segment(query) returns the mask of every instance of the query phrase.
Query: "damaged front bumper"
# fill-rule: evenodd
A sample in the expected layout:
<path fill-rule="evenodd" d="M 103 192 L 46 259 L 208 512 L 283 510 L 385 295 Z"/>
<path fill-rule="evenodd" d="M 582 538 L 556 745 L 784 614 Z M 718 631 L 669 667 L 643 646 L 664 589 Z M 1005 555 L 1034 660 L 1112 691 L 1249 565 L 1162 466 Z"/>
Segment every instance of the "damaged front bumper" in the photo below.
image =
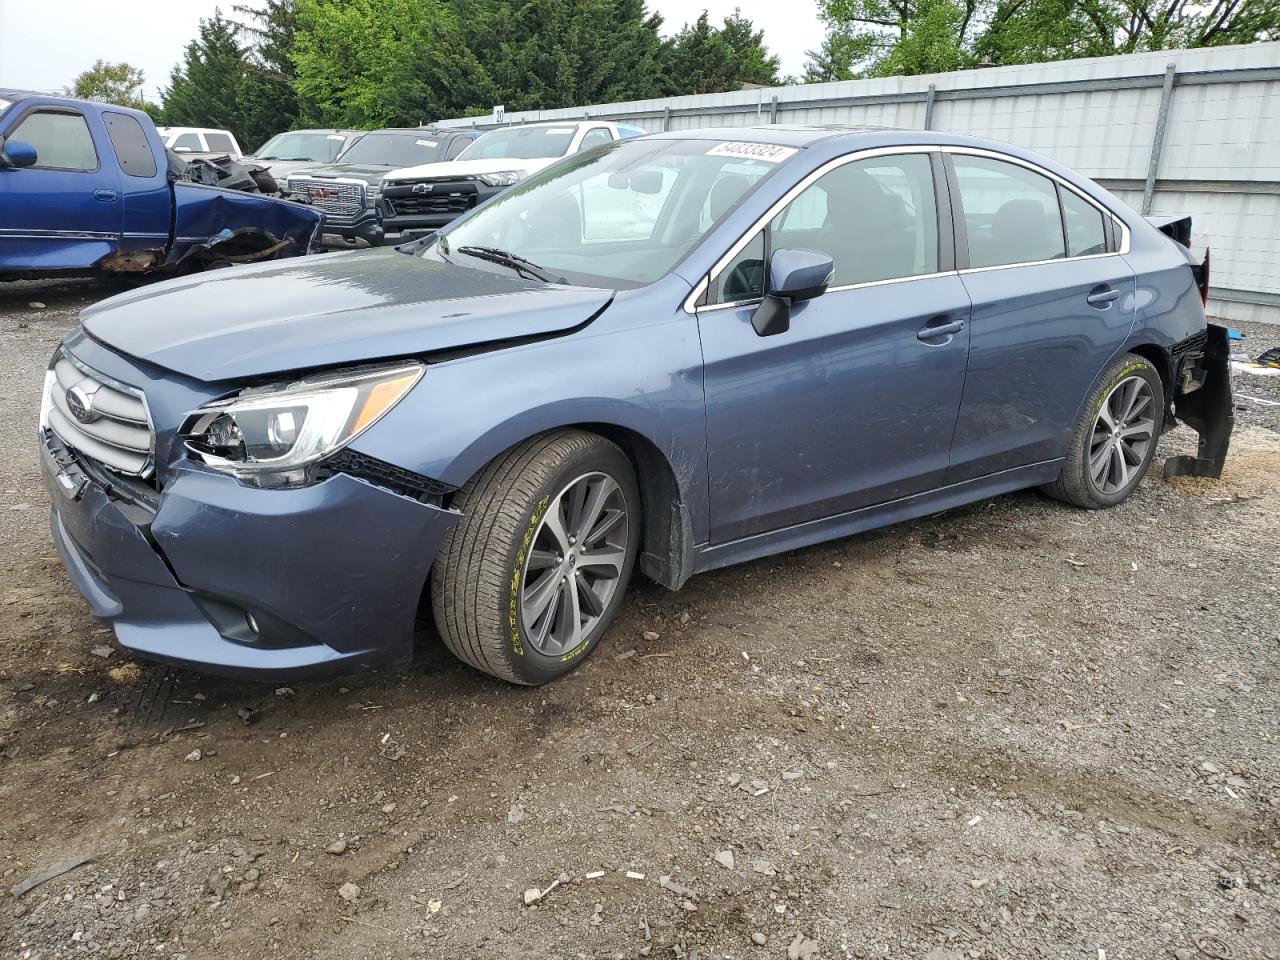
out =
<path fill-rule="evenodd" d="M 74 453 L 48 430 L 41 430 L 40 445 L 44 480 L 52 502 L 51 525 L 54 542 L 70 578 L 96 616 L 109 623 L 120 646 L 141 656 L 213 673 L 253 679 L 284 679 L 345 669 L 370 662 L 404 662 L 411 656 L 414 624 L 426 577 L 437 550 L 457 522 L 457 514 L 341 472 L 309 487 L 287 490 L 259 490 L 194 465 L 175 469 L 162 492 L 119 478 Z"/>
<path fill-rule="evenodd" d="M 1190 344 L 1174 354 L 1171 406 L 1175 418 L 1195 430 L 1200 436 L 1196 455 L 1173 456 L 1164 461 L 1164 477 L 1182 476 L 1221 477 L 1234 424 L 1233 397 L 1230 375 L 1230 355 L 1228 330 L 1220 324 L 1208 323 L 1204 341 Z"/>

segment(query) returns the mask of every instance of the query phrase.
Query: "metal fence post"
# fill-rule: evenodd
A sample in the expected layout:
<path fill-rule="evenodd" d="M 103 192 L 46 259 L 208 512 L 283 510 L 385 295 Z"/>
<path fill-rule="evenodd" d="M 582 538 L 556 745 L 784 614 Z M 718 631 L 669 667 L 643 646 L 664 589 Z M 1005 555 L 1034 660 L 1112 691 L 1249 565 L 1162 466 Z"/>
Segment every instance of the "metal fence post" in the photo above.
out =
<path fill-rule="evenodd" d="M 778 96 L 776 94 L 772 96 L 769 124 L 776 124 L 779 106 Z"/>
<path fill-rule="evenodd" d="M 662 131 L 665 132 L 669 131 L 670 127 L 671 109 L 670 105 L 664 105 L 662 119 Z"/>
<path fill-rule="evenodd" d="M 1151 149 L 1148 171 L 1145 182 L 1141 211 L 1143 215 L 1149 214 L 1152 208 L 1154 191 L 1164 142 L 1176 74 L 1176 64 L 1170 63 L 1166 68 Z"/>
<path fill-rule="evenodd" d="M 932 130 L 933 119 L 936 97 L 936 85 L 931 83 L 928 87 L 925 104 L 924 130 Z"/>

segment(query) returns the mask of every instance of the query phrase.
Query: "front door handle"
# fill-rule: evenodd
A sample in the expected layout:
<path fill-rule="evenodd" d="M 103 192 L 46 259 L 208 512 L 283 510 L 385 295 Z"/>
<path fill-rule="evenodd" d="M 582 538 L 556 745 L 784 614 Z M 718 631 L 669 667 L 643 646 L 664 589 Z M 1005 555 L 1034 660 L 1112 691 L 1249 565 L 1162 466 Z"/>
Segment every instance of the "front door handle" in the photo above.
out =
<path fill-rule="evenodd" d="M 924 343 L 955 335 L 963 330 L 965 324 L 963 319 L 950 320 L 943 315 L 932 319 L 922 328 L 917 332 L 917 339 Z"/>
<path fill-rule="evenodd" d="M 94 199 L 103 202 L 113 202 L 117 200 L 117 195 L 116 191 L 107 189 L 98 189 L 93 192 Z"/>
<path fill-rule="evenodd" d="M 1107 309 L 1111 303 L 1119 299 L 1122 295 L 1121 291 L 1106 284 L 1102 284 L 1094 287 L 1087 298 L 1088 304 L 1101 309 Z"/>

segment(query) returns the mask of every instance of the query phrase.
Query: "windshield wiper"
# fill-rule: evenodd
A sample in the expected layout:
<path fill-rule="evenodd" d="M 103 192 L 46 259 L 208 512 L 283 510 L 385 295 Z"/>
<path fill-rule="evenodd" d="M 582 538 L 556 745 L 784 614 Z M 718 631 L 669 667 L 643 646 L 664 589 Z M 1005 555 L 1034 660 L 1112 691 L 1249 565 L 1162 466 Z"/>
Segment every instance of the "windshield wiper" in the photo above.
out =
<path fill-rule="evenodd" d="M 547 273 L 546 269 L 526 258 L 502 249 L 488 246 L 463 246 L 457 248 L 457 252 L 483 260 L 511 268 L 519 274 L 529 276 L 535 279 L 550 283 L 569 283 L 565 277 L 554 277 Z"/>

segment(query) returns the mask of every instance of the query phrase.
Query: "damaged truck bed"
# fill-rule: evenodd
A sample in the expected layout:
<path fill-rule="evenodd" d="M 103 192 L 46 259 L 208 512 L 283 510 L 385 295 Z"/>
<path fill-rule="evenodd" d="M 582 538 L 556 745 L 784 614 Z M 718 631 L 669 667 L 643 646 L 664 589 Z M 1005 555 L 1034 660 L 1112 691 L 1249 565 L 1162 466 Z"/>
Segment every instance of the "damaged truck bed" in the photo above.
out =
<path fill-rule="evenodd" d="M 303 255 L 312 252 L 321 234 L 323 214 L 307 205 L 253 191 L 253 179 L 241 178 L 250 189 L 232 189 L 199 182 L 167 153 L 148 115 L 119 106 L 0 89 L 0 270 L 0 280 L 101 273 L 170 275 L 184 271 Z"/>

